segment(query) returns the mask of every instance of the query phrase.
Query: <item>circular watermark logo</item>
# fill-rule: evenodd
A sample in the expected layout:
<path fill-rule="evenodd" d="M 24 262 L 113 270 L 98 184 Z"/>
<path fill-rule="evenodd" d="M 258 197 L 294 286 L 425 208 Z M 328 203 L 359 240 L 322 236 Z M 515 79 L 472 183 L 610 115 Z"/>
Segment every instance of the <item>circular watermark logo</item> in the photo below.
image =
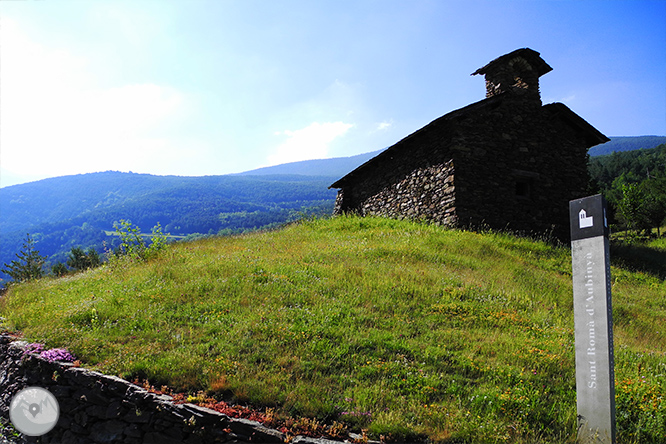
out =
<path fill-rule="evenodd" d="M 38 387 L 28 387 L 17 393 L 12 399 L 9 412 L 10 419 L 15 428 L 20 432 L 29 436 L 40 436 L 45 434 L 51 430 L 57 423 L 59 416 L 59 406 L 55 397 L 48 390 Z"/>

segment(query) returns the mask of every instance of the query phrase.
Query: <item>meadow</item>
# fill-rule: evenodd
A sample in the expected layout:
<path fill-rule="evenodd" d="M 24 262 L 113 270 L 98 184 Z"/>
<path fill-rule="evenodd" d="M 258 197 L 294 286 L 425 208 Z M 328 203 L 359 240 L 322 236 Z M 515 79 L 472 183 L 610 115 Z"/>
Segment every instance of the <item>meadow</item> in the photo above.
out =
<path fill-rule="evenodd" d="M 190 394 L 190 400 L 216 399 L 251 406 L 273 418 L 298 418 L 363 433 L 376 439 L 455 443 L 575 443 L 576 433 L 576 405 L 570 249 L 506 234 L 450 230 L 431 225 L 378 218 L 338 217 L 301 221 L 278 230 L 172 244 L 153 259 L 141 263 L 122 257 L 94 270 L 58 279 L 48 278 L 11 287 L 0 303 L 0 313 L 6 328 L 21 332 L 28 341 L 69 349 L 86 367 Z M 666 443 L 666 282 L 648 272 L 633 271 L 620 262 L 612 270 L 615 340 L 616 392 L 618 443 Z"/>

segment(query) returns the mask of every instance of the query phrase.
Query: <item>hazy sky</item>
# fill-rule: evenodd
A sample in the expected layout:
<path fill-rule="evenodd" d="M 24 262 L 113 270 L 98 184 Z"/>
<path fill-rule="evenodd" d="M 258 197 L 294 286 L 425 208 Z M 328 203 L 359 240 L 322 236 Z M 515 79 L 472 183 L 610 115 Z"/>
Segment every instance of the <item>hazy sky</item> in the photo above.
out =
<path fill-rule="evenodd" d="M 181 175 L 212 175 L 232 173 L 290 161 L 354 155 L 387 147 L 443 114 L 484 98 L 484 78 L 470 74 L 496 57 L 524 46 L 536 50 L 555 69 L 540 79 L 543 103 L 561 101 L 607 136 L 666 135 L 666 0 L 299 0 L 153 0 L 28 0 L 0 2 L 0 187 L 53 176 L 112 170 Z"/>

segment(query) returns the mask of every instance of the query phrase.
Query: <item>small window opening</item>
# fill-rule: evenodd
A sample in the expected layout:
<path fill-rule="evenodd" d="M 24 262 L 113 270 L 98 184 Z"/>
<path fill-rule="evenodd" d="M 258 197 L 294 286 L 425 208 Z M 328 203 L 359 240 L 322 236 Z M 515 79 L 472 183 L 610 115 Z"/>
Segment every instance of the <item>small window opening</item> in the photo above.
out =
<path fill-rule="evenodd" d="M 517 199 L 532 199 L 534 194 L 535 185 L 540 179 L 540 175 L 534 172 L 514 169 L 513 171 L 512 169 L 515 186 L 515 195 Z"/>
<path fill-rule="evenodd" d="M 532 189 L 532 185 L 530 181 L 523 179 L 519 179 L 516 183 L 515 193 L 517 197 L 522 198 L 531 198 Z"/>

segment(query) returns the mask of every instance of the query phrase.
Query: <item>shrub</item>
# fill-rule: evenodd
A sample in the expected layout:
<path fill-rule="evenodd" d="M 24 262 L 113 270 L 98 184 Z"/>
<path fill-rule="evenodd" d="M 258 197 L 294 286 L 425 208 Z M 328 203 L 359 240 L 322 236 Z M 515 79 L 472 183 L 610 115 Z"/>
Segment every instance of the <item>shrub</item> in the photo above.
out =
<path fill-rule="evenodd" d="M 114 223 L 114 227 L 118 236 L 120 237 L 121 243 L 118 249 L 115 253 L 115 257 L 125 256 L 131 259 L 141 260 L 145 260 L 153 258 L 166 247 L 168 239 L 168 234 L 163 233 L 160 223 L 153 227 L 150 237 L 151 244 L 147 245 L 141 232 L 139 227 L 131 225 L 131 221 L 122 219 L 119 223 Z"/>

